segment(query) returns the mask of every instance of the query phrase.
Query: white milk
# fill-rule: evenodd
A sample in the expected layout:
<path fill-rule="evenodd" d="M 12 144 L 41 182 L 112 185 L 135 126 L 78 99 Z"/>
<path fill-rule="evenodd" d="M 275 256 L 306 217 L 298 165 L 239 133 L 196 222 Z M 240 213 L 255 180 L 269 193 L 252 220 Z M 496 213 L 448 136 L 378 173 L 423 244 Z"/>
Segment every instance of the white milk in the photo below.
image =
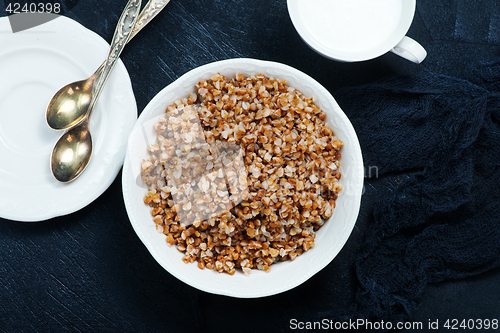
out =
<path fill-rule="evenodd" d="M 304 24 L 312 35 L 322 44 L 336 50 L 354 52 L 370 49 L 382 44 L 396 30 L 401 18 L 404 0 L 298 0 L 299 8 Z"/>

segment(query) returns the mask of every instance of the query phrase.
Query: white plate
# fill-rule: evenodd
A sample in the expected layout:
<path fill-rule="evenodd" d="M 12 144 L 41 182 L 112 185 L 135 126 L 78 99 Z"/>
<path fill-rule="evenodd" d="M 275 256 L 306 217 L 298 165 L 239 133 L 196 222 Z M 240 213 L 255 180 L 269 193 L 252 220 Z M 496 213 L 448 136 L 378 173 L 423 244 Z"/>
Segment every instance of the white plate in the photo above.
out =
<path fill-rule="evenodd" d="M 122 165 L 128 136 L 137 118 L 137 109 L 129 76 L 123 63 L 119 61 L 109 79 L 91 119 L 91 129 L 94 140 L 94 154 L 86 171 L 71 184 L 61 184 L 54 179 L 50 170 L 50 153 L 55 143 L 63 132 L 51 130 L 45 120 L 46 106 L 55 92 L 68 83 L 89 77 L 106 57 L 109 50 L 109 44 L 96 34 L 71 19 L 61 16 L 42 25 L 13 34 L 7 17 L 0 18 L 0 204 L 0 217 L 20 221 L 40 221 L 74 212 L 88 205 L 105 191 L 116 177 Z"/>
<path fill-rule="evenodd" d="M 122 177 L 124 199 L 128 215 L 134 230 L 156 260 L 170 273 L 191 286 L 211 293 L 236 297 L 251 298 L 273 295 L 298 286 L 323 268 L 337 255 L 347 240 L 355 224 L 359 210 L 363 184 L 363 167 L 361 151 L 355 131 L 348 119 L 329 92 L 311 77 L 291 67 L 278 63 L 248 59 L 233 59 L 208 64 L 192 70 L 158 93 L 141 114 L 130 136 Z M 332 216 L 318 232 L 314 248 L 291 261 L 272 264 L 270 273 L 254 270 L 246 277 L 240 270 L 234 275 L 222 274 L 209 270 L 200 270 L 196 264 L 185 264 L 181 259 L 183 255 L 173 247 L 168 247 L 165 241 L 165 235 L 158 233 L 152 220 L 149 207 L 143 203 L 143 198 L 147 191 L 147 187 L 141 184 L 139 172 L 142 159 L 148 157 L 146 146 L 150 138 L 154 138 L 152 127 L 153 119 L 165 112 L 166 107 L 176 99 L 186 97 L 195 90 L 195 84 L 202 79 L 208 79 L 218 72 L 231 79 L 238 73 L 249 75 L 262 73 L 270 77 L 287 80 L 288 85 L 300 90 L 307 96 L 314 96 L 317 105 L 326 113 L 329 126 L 344 143 L 341 161 L 342 183 L 344 187 L 337 201 L 337 207 Z"/>

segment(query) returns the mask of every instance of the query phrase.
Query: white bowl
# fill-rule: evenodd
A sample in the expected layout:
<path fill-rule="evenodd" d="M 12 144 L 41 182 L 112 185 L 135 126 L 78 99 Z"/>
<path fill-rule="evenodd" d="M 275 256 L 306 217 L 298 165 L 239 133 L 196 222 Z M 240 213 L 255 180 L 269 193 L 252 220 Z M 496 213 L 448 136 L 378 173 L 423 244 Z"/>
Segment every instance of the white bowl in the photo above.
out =
<path fill-rule="evenodd" d="M 208 64 L 192 70 L 181 77 L 158 93 L 142 112 L 130 136 L 123 171 L 123 192 L 126 209 L 133 228 L 152 255 L 169 273 L 191 286 L 210 293 L 243 298 L 252 298 L 268 296 L 283 292 L 298 286 L 330 263 L 340 251 L 346 242 L 355 224 L 359 210 L 363 184 L 363 167 L 361 151 L 356 134 L 350 122 L 329 92 L 311 77 L 293 68 L 279 63 L 249 59 L 231 59 Z M 238 270 L 235 275 L 221 274 L 208 269 L 200 270 L 196 263 L 186 264 L 182 261 L 183 254 L 174 247 L 170 247 L 165 243 L 166 236 L 157 232 L 150 213 L 150 207 L 142 202 L 148 188 L 140 182 L 140 167 L 142 159 L 148 158 L 146 147 L 150 138 L 154 138 L 152 126 L 155 122 L 155 118 L 164 113 L 167 106 L 172 104 L 174 100 L 185 97 L 194 92 L 196 83 L 209 78 L 218 72 L 232 80 L 238 72 L 247 76 L 261 73 L 269 77 L 286 80 L 288 85 L 299 90 L 308 97 L 313 96 L 316 104 L 327 114 L 327 123 L 344 145 L 341 151 L 341 168 L 343 189 L 339 195 L 336 208 L 332 216 L 317 233 L 315 241 L 316 246 L 294 260 L 273 264 L 269 273 L 253 270 L 248 277 Z"/>

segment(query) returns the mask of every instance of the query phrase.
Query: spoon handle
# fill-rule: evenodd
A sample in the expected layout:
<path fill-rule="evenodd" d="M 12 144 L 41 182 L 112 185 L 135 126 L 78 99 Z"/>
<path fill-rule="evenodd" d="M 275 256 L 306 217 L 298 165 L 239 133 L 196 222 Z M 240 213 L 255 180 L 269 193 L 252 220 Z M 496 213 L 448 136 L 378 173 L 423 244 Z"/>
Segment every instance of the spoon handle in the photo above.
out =
<path fill-rule="evenodd" d="M 159 13 L 171 0 L 149 0 L 144 7 L 140 13 L 135 26 L 130 36 L 129 41 Z"/>
<path fill-rule="evenodd" d="M 137 19 L 137 21 L 131 34 L 127 42 L 127 43 L 141 31 L 152 19 L 156 17 L 158 13 L 162 11 L 162 10 L 171 0 L 149 0 L 141 11 Z M 97 77 L 101 75 L 105 65 L 107 61 L 104 61 L 100 66 L 94 73 Z"/>
<path fill-rule="evenodd" d="M 115 30 L 107 60 L 106 60 L 102 74 L 99 77 L 97 82 L 89 109 L 87 118 L 90 118 L 91 114 L 103 88 L 124 47 L 129 39 L 136 23 L 139 13 L 141 5 L 141 0 L 129 0 L 119 20 Z"/>

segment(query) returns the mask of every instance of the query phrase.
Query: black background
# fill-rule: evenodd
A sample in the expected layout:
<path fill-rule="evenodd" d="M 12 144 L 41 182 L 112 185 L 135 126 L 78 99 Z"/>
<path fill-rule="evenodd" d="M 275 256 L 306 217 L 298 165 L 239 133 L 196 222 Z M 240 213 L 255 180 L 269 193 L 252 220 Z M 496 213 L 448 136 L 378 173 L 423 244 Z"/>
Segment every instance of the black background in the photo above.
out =
<path fill-rule="evenodd" d="M 409 176 L 403 172 L 379 178 L 367 178 L 359 218 L 349 241 L 334 261 L 301 286 L 279 295 L 258 299 L 238 299 L 213 295 L 193 289 L 176 279 L 158 265 L 135 234 L 126 215 L 121 190 L 121 172 L 106 192 L 87 207 L 70 215 L 38 223 L 23 223 L 0 219 L 0 332 L 195 332 L 255 332 L 284 332 L 290 330 L 290 320 L 307 321 L 329 309 L 344 309 L 354 302 L 356 280 L 353 263 L 363 241 L 366 227 L 372 220 L 371 212 L 378 199 L 397 188 Z M 373 82 L 381 78 L 428 71 L 459 77 L 465 68 L 478 62 L 496 60 L 500 43 L 500 3 L 496 0 L 418 0 L 414 21 L 408 33 L 426 48 L 428 55 L 423 64 L 417 65 L 389 53 L 373 60 L 359 63 L 340 63 L 321 57 L 302 42 L 289 19 L 285 0 L 174 0 L 126 47 L 121 57 L 130 74 L 139 113 L 160 90 L 191 69 L 213 61 L 238 57 L 246 57 L 281 62 L 301 70 L 323 84 L 333 95 L 340 88 Z M 428 286 L 417 310 L 409 320 L 426 323 L 430 320 L 500 318 L 500 270 L 496 269 L 480 276 Z M 110 41 L 118 18 L 127 1 L 80 0 L 66 15 Z M 348 117 L 350 105 L 341 105 Z M 4 7 L 0 0 L 0 15 L 5 16 Z"/>

